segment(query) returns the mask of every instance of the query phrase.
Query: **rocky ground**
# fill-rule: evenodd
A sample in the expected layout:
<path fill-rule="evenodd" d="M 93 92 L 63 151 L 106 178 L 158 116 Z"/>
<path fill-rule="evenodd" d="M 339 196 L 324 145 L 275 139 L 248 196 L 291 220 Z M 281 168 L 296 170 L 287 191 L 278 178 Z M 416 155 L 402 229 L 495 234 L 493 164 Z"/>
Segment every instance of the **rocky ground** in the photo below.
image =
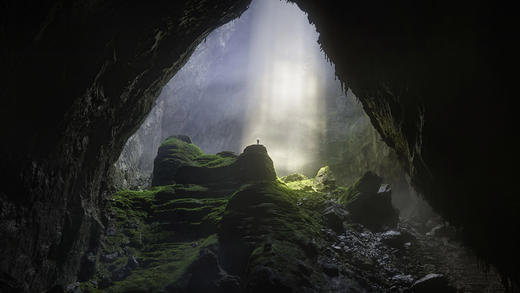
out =
<path fill-rule="evenodd" d="M 121 191 L 113 196 L 111 221 L 94 278 L 67 287 L 70 292 L 344 292 L 504 292 L 503 288 L 495 272 L 491 269 L 486 275 L 476 261 L 454 240 L 457 234 L 439 221 L 422 222 L 399 219 L 398 212 L 391 204 L 391 189 L 376 174 L 369 172 L 349 187 L 337 186 L 332 172 L 324 166 L 313 179 L 296 174 L 278 179 L 265 147 L 258 145 L 250 146 L 239 156 L 224 152 L 216 155 L 205 155 L 185 137 L 172 137 L 164 142 L 155 163 L 154 180 L 168 183 L 142 191 Z"/>

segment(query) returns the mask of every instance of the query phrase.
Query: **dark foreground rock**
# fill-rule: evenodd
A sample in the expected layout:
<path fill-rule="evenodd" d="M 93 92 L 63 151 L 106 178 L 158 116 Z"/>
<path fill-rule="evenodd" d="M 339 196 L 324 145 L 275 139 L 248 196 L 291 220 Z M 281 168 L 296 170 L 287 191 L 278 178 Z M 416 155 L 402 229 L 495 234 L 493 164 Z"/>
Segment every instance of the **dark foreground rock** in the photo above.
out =
<path fill-rule="evenodd" d="M 359 179 L 341 196 L 340 200 L 347 208 L 351 214 L 352 220 L 358 222 L 371 229 L 377 231 L 381 231 L 390 228 L 395 227 L 399 219 L 399 212 L 393 206 L 391 200 L 391 190 L 388 184 L 381 185 L 383 179 L 372 172 L 368 172 Z"/>

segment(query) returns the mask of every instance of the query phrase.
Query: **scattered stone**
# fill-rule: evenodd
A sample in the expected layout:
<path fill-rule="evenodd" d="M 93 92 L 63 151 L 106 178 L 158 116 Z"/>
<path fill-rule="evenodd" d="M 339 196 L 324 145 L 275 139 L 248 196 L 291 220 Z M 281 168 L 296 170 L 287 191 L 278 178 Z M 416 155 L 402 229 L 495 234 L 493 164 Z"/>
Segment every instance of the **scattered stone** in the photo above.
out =
<path fill-rule="evenodd" d="M 137 268 L 139 265 L 139 263 L 135 257 L 135 256 L 131 255 L 128 259 L 127 265 L 125 266 L 131 270 Z"/>
<path fill-rule="evenodd" d="M 102 255 L 101 260 L 106 263 L 111 262 L 115 260 L 119 257 L 119 253 L 117 251 L 109 254 L 106 254 Z"/>
<path fill-rule="evenodd" d="M 339 204 L 333 201 L 327 201 L 324 209 L 323 214 L 325 221 L 326 226 L 328 227 L 338 234 L 344 232 L 343 222 L 348 218 L 349 214 L 345 208 Z"/>
<path fill-rule="evenodd" d="M 414 280 L 412 276 L 410 275 L 405 275 L 400 274 L 393 276 L 391 279 L 394 285 L 404 285 L 408 286 L 414 282 Z"/>
<path fill-rule="evenodd" d="M 456 292 L 456 289 L 450 285 L 448 279 L 444 275 L 440 274 L 428 274 L 422 278 L 414 282 L 414 283 L 411 287 L 411 291 L 415 293 L 437 293 L 441 292 L 446 293 Z"/>
<path fill-rule="evenodd" d="M 382 184 L 379 189 L 378 192 L 379 193 L 384 193 L 391 192 L 391 189 L 390 184 Z"/>
<path fill-rule="evenodd" d="M 381 234 L 381 242 L 391 247 L 397 248 L 401 248 L 407 246 L 406 243 L 410 243 L 408 244 L 411 245 L 411 242 L 415 240 L 414 236 L 409 233 L 405 231 L 402 231 L 390 230 Z"/>

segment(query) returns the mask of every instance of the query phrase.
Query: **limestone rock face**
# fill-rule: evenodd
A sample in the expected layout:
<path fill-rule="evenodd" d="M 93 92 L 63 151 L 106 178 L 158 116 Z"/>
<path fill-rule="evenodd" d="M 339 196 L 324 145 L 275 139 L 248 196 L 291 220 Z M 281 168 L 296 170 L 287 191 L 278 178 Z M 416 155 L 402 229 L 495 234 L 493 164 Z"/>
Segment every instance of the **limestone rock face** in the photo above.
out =
<path fill-rule="evenodd" d="M 335 65 L 336 74 L 355 94 L 385 143 L 396 151 L 414 186 L 439 214 L 459 227 L 467 244 L 475 249 L 479 256 L 499 266 L 502 272 L 516 281 L 516 287 L 520 286 L 520 238 L 510 236 L 520 234 L 518 211 L 520 207 L 516 186 L 520 161 L 518 139 L 512 139 L 512 134 L 518 131 L 517 111 L 518 107 L 516 76 L 519 62 L 517 45 L 512 45 L 507 41 L 514 32 L 513 7 L 486 0 L 469 6 L 465 3 L 444 3 L 433 6 L 424 2 L 416 5 L 407 0 L 398 4 L 381 1 L 357 2 L 292 0 L 308 13 L 310 21 L 315 24 L 323 50 Z M 479 188 L 469 188 L 477 181 Z"/>
<path fill-rule="evenodd" d="M 0 127 L 3 136 L 0 148 L 0 175 L 3 187 L 0 193 L 0 287 L 5 291 L 41 292 L 73 282 L 84 264 L 90 267 L 97 254 L 106 223 L 105 204 L 111 185 L 112 168 L 127 140 L 147 115 L 165 83 L 181 68 L 195 48 L 211 30 L 235 18 L 245 10 L 250 1 L 184 1 L 125 3 L 118 1 L 81 1 L 73 0 L 64 5 L 49 1 L 38 3 L 8 1 L 2 12 L 8 17 L 2 17 L 0 37 L 3 49 L 0 58 L 0 76 L 2 81 Z"/>

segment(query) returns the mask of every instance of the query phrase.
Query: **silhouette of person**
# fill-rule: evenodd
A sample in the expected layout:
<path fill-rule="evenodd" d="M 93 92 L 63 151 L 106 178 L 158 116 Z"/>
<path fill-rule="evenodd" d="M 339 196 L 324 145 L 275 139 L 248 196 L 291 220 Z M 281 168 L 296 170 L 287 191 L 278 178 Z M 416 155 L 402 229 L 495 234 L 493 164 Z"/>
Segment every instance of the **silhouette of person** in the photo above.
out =
<path fill-rule="evenodd" d="M 257 146 L 259 143 L 259 138 L 257 138 Z"/>

